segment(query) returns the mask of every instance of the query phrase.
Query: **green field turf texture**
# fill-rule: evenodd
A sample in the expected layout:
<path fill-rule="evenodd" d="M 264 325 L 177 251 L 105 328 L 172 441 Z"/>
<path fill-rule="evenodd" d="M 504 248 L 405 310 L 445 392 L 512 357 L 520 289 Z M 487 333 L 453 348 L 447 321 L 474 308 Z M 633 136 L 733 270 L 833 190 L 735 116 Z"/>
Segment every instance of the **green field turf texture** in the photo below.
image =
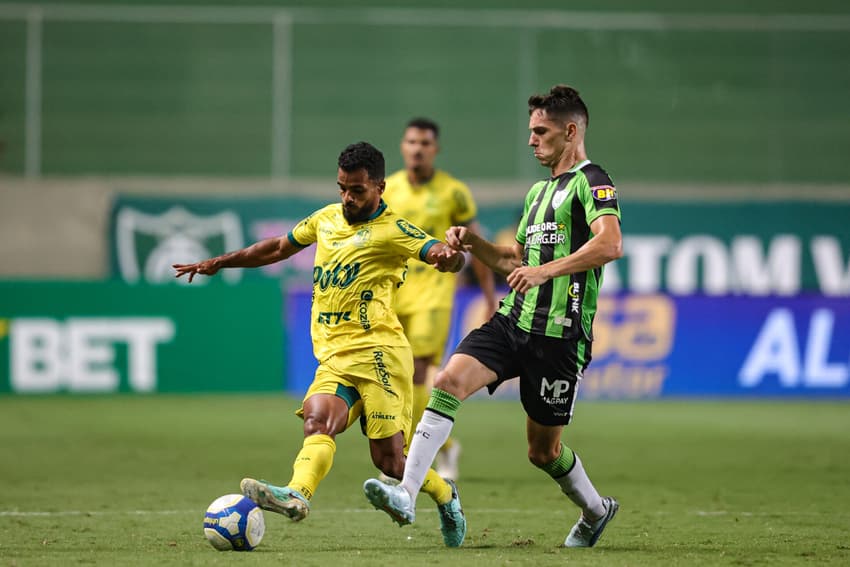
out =
<path fill-rule="evenodd" d="M 203 539 L 202 520 L 205 507 L 219 495 L 235 492 L 243 475 L 284 483 L 289 479 L 291 462 L 301 443 L 301 422 L 291 414 L 297 402 L 284 396 L 213 396 L 0 398 L 0 566 L 57 565 L 635 565 L 745 565 L 850 564 L 850 407 L 846 403 L 738 402 L 579 403 L 575 423 L 566 430 L 565 439 L 582 457 L 600 492 L 618 497 L 622 509 L 595 549 L 568 550 L 559 547 L 578 513 L 546 475 L 527 463 L 524 416 L 518 402 L 474 400 L 462 406 L 456 431 L 464 446 L 460 492 L 470 527 L 462 549 L 444 549 L 434 507 L 426 495 L 419 498 L 417 524 L 400 529 L 368 505 L 360 487 L 373 473 L 365 440 L 356 429 L 339 436 L 334 468 L 316 492 L 310 517 L 299 525 L 267 511 L 265 539 L 254 553 L 217 552 Z"/>

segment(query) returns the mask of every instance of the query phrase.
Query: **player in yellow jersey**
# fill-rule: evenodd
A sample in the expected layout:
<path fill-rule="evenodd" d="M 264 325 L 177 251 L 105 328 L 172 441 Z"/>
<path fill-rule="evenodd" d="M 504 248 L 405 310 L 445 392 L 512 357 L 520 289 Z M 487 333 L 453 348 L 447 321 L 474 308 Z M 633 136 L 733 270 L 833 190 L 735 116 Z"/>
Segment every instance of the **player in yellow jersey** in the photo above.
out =
<path fill-rule="evenodd" d="M 385 199 L 391 208 L 430 234 L 443 235 L 452 226 L 468 226 L 474 233 L 481 234 L 476 219 L 477 207 L 467 186 L 446 172 L 435 167 L 436 156 L 439 151 L 439 126 L 432 120 L 425 118 L 415 118 L 407 122 L 400 148 L 405 168 L 387 177 Z M 429 398 L 428 376 L 430 371 L 440 365 L 448 335 L 457 278 L 454 274 L 440 273 L 421 262 L 411 261 L 404 283 L 396 297 L 395 308 L 413 350 L 414 360 L 413 389 L 413 422 L 417 423 L 421 418 Z M 450 437 L 438 454 L 434 464 L 441 477 L 457 480 L 460 443 Z M 473 257 L 472 266 L 485 298 L 485 319 L 490 317 L 496 310 L 493 273 L 485 264 Z"/>
<path fill-rule="evenodd" d="M 221 268 L 256 267 L 282 261 L 316 242 L 311 330 L 314 352 L 320 364 L 298 412 L 303 419 L 304 442 L 294 462 L 292 479 L 283 487 L 248 478 L 241 482 L 242 492 L 267 510 L 280 513 L 296 521 L 306 518 L 316 487 L 330 470 L 336 448 L 335 437 L 359 419 L 368 438 L 373 464 L 386 475 L 400 479 L 404 471 L 405 449 L 411 434 L 411 381 L 414 357 L 393 308 L 394 295 L 402 282 L 408 258 L 416 258 L 444 271 L 458 272 L 463 266 L 465 258 L 388 208 L 381 197 L 384 190 L 384 158 L 380 151 L 364 141 L 347 147 L 339 156 L 337 181 L 342 203 L 328 205 L 298 223 L 288 235 L 261 241 L 244 249 L 189 265 L 175 264 L 176 276 L 215 275 Z M 465 535 L 466 523 L 455 487 L 431 470 L 424 489 L 437 503 L 444 540 L 448 546 L 460 546 Z M 414 518 L 399 517 L 396 521 L 409 524 Z"/>

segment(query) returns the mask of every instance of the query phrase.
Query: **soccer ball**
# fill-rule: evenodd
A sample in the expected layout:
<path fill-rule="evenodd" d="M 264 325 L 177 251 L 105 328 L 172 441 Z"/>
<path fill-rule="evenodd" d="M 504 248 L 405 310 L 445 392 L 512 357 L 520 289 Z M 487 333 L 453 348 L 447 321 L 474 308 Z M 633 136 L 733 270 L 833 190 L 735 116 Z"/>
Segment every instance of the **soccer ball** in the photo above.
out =
<path fill-rule="evenodd" d="M 204 520 L 204 534 L 213 547 L 220 551 L 234 550 L 239 551 L 249 551 L 255 548 L 260 542 L 264 534 L 265 528 L 264 517 L 262 511 L 254 501 L 240 494 L 228 494 L 218 498 L 211 503 L 206 512 Z"/>

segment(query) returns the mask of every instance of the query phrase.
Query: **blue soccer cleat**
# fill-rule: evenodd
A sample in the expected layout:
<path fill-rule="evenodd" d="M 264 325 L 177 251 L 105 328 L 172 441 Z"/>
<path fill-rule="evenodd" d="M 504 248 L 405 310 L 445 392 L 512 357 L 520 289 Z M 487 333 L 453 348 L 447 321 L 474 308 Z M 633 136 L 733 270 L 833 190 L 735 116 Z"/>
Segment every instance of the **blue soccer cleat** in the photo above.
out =
<path fill-rule="evenodd" d="M 374 507 L 385 512 L 400 526 L 408 525 L 415 521 L 415 512 L 412 500 L 408 492 L 402 486 L 386 484 L 377 479 L 368 479 L 364 484 L 364 491 L 367 498 Z"/>
<path fill-rule="evenodd" d="M 572 528 L 564 543 L 564 547 L 593 547 L 598 540 L 607 524 L 615 515 L 620 507 L 618 503 L 613 497 L 602 497 L 606 508 L 605 514 L 600 518 L 593 522 L 586 521 L 583 515 Z"/>
<path fill-rule="evenodd" d="M 301 493 L 288 487 L 278 487 L 261 480 L 257 480 L 250 478 L 246 478 L 241 481 L 240 486 L 242 494 L 255 502 L 263 509 L 284 515 L 295 521 L 302 521 L 308 514 L 310 509 L 309 502 Z"/>

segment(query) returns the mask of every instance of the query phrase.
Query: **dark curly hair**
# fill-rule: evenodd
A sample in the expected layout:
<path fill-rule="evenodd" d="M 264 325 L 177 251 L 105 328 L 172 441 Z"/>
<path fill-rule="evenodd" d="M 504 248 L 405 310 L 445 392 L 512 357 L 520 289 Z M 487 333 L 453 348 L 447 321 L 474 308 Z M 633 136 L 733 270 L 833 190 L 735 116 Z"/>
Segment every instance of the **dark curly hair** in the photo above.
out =
<path fill-rule="evenodd" d="M 382 181 L 385 176 L 385 161 L 382 152 L 372 145 L 365 141 L 361 141 L 347 146 L 340 154 L 338 160 L 338 167 L 344 171 L 350 173 L 361 169 L 365 169 L 370 179 L 374 181 Z"/>
<path fill-rule="evenodd" d="M 571 119 L 577 121 L 583 121 L 585 129 L 589 123 L 589 116 L 587 108 L 576 89 L 566 85 L 560 84 L 552 87 L 548 94 L 539 94 L 533 95 L 528 99 L 529 115 L 537 109 L 544 110 L 548 116 L 566 120 Z"/>

